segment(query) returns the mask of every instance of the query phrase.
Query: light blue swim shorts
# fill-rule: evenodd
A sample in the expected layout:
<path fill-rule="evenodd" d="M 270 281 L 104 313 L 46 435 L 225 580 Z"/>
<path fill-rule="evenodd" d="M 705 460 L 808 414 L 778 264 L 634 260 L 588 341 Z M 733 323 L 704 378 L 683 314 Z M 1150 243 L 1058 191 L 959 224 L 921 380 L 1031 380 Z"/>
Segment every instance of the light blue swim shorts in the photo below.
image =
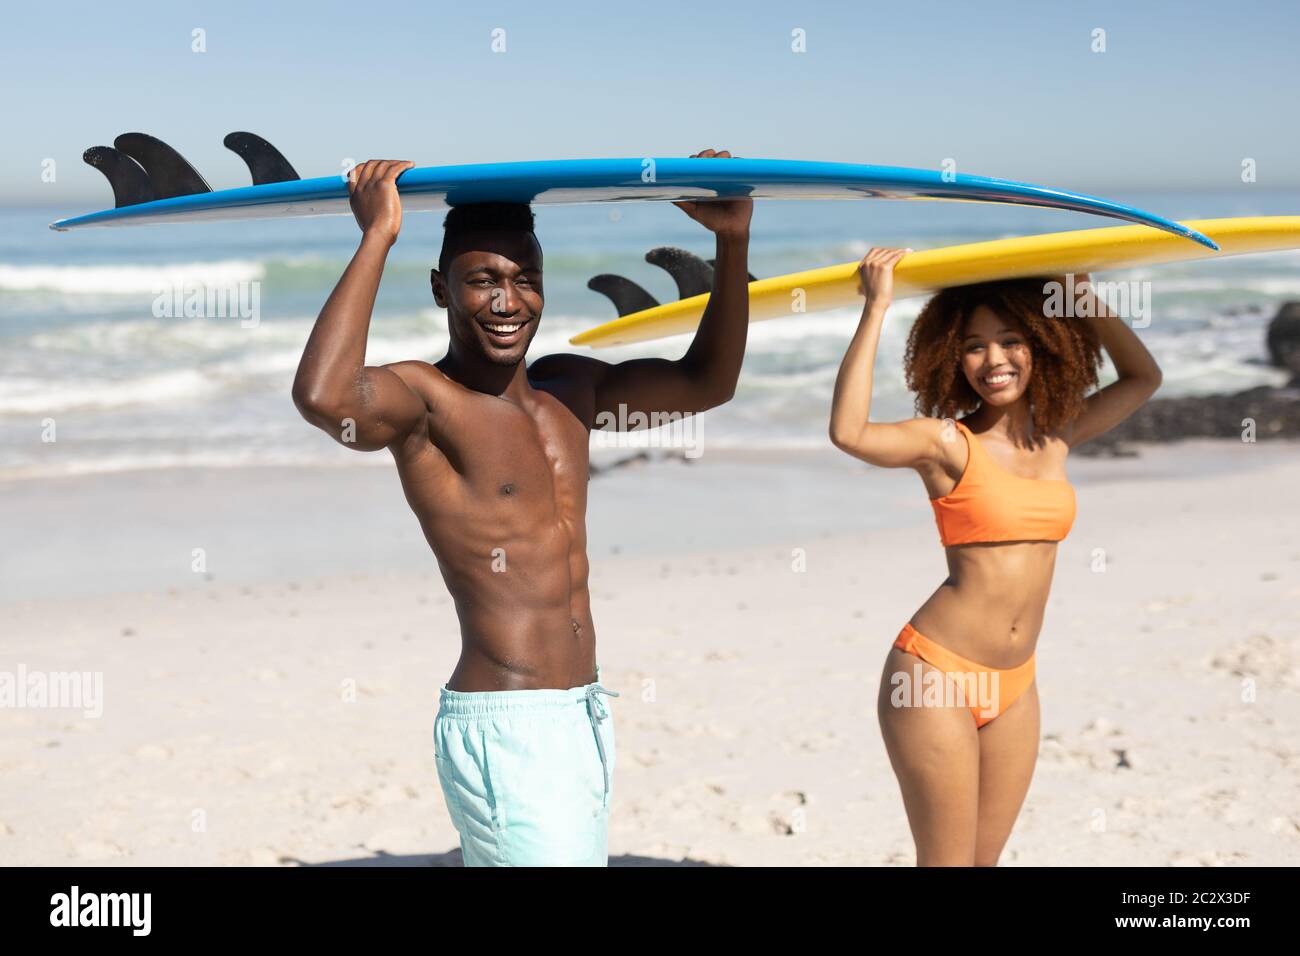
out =
<path fill-rule="evenodd" d="M 608 820 L 615 756 L 614 724 L 601 696 L 619 696 L 600 685 L 598 668 L 596 683 L 574 688 L 462 693 L 442 687 L 434 731 L 435 761 L 447 808 L 460 838 L 464 866 L 606 866 Z"/>

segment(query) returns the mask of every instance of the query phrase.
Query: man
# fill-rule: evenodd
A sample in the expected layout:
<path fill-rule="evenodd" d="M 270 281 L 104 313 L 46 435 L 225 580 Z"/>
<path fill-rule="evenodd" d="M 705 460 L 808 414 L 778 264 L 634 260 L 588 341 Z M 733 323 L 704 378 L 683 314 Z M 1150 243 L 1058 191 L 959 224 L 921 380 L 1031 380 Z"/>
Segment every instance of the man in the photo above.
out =
<path fill-rule="evenodd" d="M 748 326 L 747 253 L 751 200 L 675 203 L 717 236 L 713 294 L 691 347 L 678 361 L 650 358 L 611 364 L 584 356 L 561 354 L 523 361 L 543 312 L 542 254 L 528 205 L 488 204 L 455 207 L 446 217 L 443 249 L 430 281 L 435 302 L 447 310 L 450 339 L 446 356 L 434 364 L 411 360 L 373 368 L 364 365 L 368 327 L 386 256 L 401 228 L 401 205 L 395 182 L 410 162 L 369 161 L 348 176 L 352 210 L 363 233 L 359 248 L 317 319 L 295 378 L 293 400 L 306 419 L 352 449 L 392 451 L 404 490 L 455 601 L 463 641 L 459 662 L 442 692 L 435 728 L 435 755 L 440 781 L 467 865 L 605 865 L 614 737 L 598 672 L 588 586 L 585 522 L 590 430 L 599 422 L 625 422 L 632 413 L 698 413 L 731 399 L 741 367 Z M 728 151 L 704 150 L 698 158 L 729 158 Z"/>

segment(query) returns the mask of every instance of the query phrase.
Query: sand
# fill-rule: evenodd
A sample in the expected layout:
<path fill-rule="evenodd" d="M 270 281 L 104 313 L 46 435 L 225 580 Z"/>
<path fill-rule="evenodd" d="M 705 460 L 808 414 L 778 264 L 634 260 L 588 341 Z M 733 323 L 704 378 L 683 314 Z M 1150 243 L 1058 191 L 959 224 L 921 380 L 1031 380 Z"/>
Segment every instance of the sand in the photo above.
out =
<path fill-rule="evenodd" d="M 438 688 L 453 668 L 459 642 L 451 603 L 388 466 L 174 470 L 0 483 L 0 672 L 88 672 L 102 676 L 102 714 L 39 706 L 0 707 L 0 864 L 459 865 L 459 853 L 434 772 L 431 733 Z M 876 725 L 874 698 L 884 654 L 900 626 L 945 574 L 932 518 L 914 474 L 874 470 L 829 450 L 785 455 L 709 452 L 695 462 L 657 461 L 598 475 L 591 488 L 592 590 L 603 678 L 613 690 L 618 752 L 610 846 L 613 865 L 910 865 L 915 859 L 903 809 Z M 1143 448 L 1140 458 L 1072 461 L 1080 514 L 1061 552 L 1037 662 L 1043 731 L 1037 773 L 1002 860 L 1005 865 L 1294 865 L 1300 861 L 1300 544 L 1296 531 L 1297 445 L 1206 442 Z"/>

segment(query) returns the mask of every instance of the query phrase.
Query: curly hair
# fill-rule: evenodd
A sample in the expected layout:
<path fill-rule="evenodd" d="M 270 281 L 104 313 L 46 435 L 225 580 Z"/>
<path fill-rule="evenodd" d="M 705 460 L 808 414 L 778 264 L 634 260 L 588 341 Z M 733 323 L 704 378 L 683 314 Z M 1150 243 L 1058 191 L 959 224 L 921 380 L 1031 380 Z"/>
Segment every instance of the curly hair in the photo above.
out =
<path fill-rule="evenodd" d="M 1030 347 L 1033 364 L 1028 393 L 1035 429 L 1052 432 L 1079 415 L 1088 391 L 1097 385 L 1102 352 L 1095 332 L 1088 322 L 1047 315 L 1045 284 L 1053 280 L 1064 284 L 1064 276 L 995 281 L 950 288 L 939 292 L 925 304 L 909 333 L 904 360 L 907 387 L 916 393 L 917 413 L 942 418 L 977 409 L 981 400 L 961 370 L 965 327 L 977 308 L 982 304 L 1021 331 Z"/>
<path fill-rule="evenodd" d="M 445 273 L 456 244 L 465 235 L 477 232 L 522 232 L 535 234 L 535 217 L 528 203 L 485 202 L 453 206 L 445 218 L 443 223 L 444 233 L 443 243 L 438 262 L 438 270 Z"/>

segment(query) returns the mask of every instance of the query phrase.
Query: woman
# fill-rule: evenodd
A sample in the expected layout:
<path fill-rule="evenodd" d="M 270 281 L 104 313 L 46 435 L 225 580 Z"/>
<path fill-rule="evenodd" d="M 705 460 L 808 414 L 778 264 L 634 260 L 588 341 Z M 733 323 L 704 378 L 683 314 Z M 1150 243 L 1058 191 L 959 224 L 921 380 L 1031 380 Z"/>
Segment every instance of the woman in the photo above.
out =
<path fill-rule="evenodd" d="M 915 840 L 918 865 L 995 866 L 1027 792 L 1039 748 L 1039 706 L 1034 678 L 1034 653 L 1050 588 L 1057 546 L 1073 522 L 1076 501 L 1064 467 L 1070 449 L 1114 427 L 1146 401 L 1161 383 L 1160 369 L 1134 333 L 1095 298 L 1085 275 L 1076 285 L 1091 307 L 1054 318 L 1061 296 L 1048 296 L 1046 279 L 1006 281 L 944 290 L 927 302 L 910 332 L 905 358 L 906 377 L 921 417 L 897 423 L 869 422 L 873 366 L 884 315 L 891 301 L 894 265 L 910 250 L 870 250 L 859 268 L 865 303 L 859 327 L 844 358 L 836 385 L 829 433 L 837 448 L 876 466 L 917 470 L 929 496 L 947 558 L 949 576 L 910 618 L 887 655 L 878 698 L 879 722 Z M 1118 381 L 1094 392 L 1103 348 L 1118 372 Z"/>

